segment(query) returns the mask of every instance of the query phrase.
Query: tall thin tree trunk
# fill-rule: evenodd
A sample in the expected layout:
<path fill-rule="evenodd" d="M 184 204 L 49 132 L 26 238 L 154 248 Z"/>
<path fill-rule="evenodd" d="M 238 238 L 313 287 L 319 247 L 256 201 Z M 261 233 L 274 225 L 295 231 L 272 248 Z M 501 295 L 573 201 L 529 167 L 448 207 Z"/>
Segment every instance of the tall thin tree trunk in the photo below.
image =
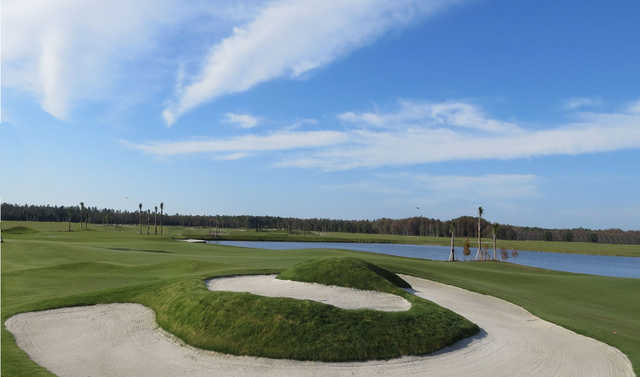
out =
<path fill-rule="evenodd" d="M 454 238 L 455 236 L 453 232 L 451 234 L 451 250 L 449 260 L 451 262 L 455 261 L 454 246 Z"/>
<path fill-rule="evenodd" d="M 157 219 L 157 206 L 155 207 L 154 218 L 154 227 L 155 231 L 154 232 L 156 236 L 158 234 Z"/>
<path fill-rule="evenodd" d="M 496 234 L 494 231 L 493 236 L 493 259 L 496 260 Z"/>
<path fill-rule="evenodd" d="M 478 252 L 480 256 L 482 256 L 481 235 L 481 228 L 480 219 L 479 217 L 478 224 L 478 235 L 477 233 L 478 240 Z"/>
<path fill-rule="evenodd" d="M 480 260 L 484 259 L 483 254 L 485 253 L 482 251 L 481 236 L 481 225 L 482 207 L 479 207 L 478 212 L 478 222 L 477 229 L 478 247 L 475 259 Z"/>

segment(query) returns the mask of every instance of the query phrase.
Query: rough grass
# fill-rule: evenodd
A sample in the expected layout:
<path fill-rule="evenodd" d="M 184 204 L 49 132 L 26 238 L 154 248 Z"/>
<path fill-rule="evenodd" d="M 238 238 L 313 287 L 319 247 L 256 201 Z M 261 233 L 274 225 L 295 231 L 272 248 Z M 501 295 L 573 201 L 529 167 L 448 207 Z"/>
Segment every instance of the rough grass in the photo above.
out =
<path fill-rule="evenodd" d="M 407 282 L 395 274 L 385 269 L 358 258 L 348 257 L 338 257 L 306 261 L 282 272 L 277 277 L 278 279 L 320 283 L 327 285 L 333 285 L 354 288 L 364 290 L 373 290 L 392 293 L 397 293 L 397 288 L 412 288 Z"/>
<path fill-rule="evenodd" d="M 231 354 L 318 361 L 359 361 L 430 353 L 475 333 L 479 330 L 476 325 L 448 310 L 425 300 L 405 294 L 405 298 L 411 301 L 413 307 L 405 312 L 383 312 L 372 310 L 346 310 L 313 301 L 265 297 L 244 293 L 222 292 L 209 292 L 199 278 L 175 283 L 135 297 L 135 301 L 150 307 L 156 311 L 159 324 L 188 343 L 197 347 Z M 395 287 L 397 293 L 404 292 Z"/>
<path fill-rule="evenodd" d="M 618 348 L 630 358 L 636 374 L 640 372 L 640 280 L 576 274 L 545 270 L 506 263 L 452 263 L 405 258 L 369 253 L 335 250 L 262 250 L 177 242 L 167 238 L 137 235 L 135 227 L 90 226 L 95 232 L 79 231 L 79 225 L 73 224 L 73 233 L 66 232 L 67 223 L 25 223 L 19 224 L 40 231 L 32 234 L 3 235 L 1 258 L 2 323 L 15 313 L 68 306 L 115 302 L 141 302 L 152 307 L 151 298 L 142 299 L 156 290 L 167 289 L 173 284 L 184 284 L 214 276 L 254 273 L 278 273 L 305 261 L 330 257 L 357 257 L 396 273 L 402 273 L 445 283 L 502 298 L 526 309 L 539 317 Z M 2 325 L 1 376 L 53 376 L 35 363 L 15 343 L 13 338 Z M 165 229 L 174 236 L 193 229 L 184 228 Z M 156 253 L 137 250 L 164 250 L 170 253 Z M 126 248 L 131 250 L 121 251 L 110 248 Z M 3 229 L 9 225 L 3 222 Z"/>

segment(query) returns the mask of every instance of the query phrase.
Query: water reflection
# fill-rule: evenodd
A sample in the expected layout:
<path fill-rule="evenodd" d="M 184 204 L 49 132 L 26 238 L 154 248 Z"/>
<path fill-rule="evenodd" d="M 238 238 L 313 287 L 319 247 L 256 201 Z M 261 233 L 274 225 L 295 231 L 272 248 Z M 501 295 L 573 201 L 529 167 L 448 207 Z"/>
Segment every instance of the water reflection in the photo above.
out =
<path fill-rule="evenodd" d="M 523 251 L 518 250 L 518 258 L 509 258 L 508 262 L 524 265 L 562 271 L 619 277 L 640 278 L 640 258 L 560 253 L 550 252 Z M 446 246 L 428 245 L 357 243 L 311 242 L 273 242 L 251 241 L 209 241 L 209 243 L 242 247 L 281 250 L 318 248 L 354 250 L 408 257 L 436 260 L 447 260 L 450 248 Z M 464 259 L 461 247 L 455 247 L 456 259 Z M 473 247 L 469 261 L 476 251 Z"/>

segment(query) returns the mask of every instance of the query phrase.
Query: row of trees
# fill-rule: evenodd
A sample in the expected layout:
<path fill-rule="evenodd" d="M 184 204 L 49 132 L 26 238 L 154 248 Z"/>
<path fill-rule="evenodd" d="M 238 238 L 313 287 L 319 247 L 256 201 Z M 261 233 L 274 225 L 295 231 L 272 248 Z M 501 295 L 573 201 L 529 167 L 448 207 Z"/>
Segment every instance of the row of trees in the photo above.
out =
<path fill-rule="evenodd" d="M 142 214 L 145 214 L 145 211 L 143 211 L 143 204 L 139 202 L 138 219 L 139 234 L 144 234 L 143 228 L 146 223 L 146 234 L 149 235 L 150 234 L 151 218 L 151 210 L 147 208 L 146 213 L 146 221 L 144 220 L 145 216 Z M 155 235 L 158 235 L 158 206 L 154 206 L 153 220 L 154 232 Z M 160 223 L 159 221 L 160 229 L 160 234 L 164 236 L 163 227 L 163 220 L 164 204 L 162 201 L 160 204 Z"/>
<path fill-rule="evenodd" d="M 424 217 L 414 217 L 402 219 L 383 218 L 372 220 L 341 220 L 314 218 L 306 219 L 269 216 L 225 215 L 208 216 L 196 215 L 185 215 L 177 213 L 172 215 L 166 214 L 162 216 L 162 224 L 200 227 L 247 228 L 262 230 L 276 229 L 309 232 L 341 232 L 419 236 L 450 237 L 450 224 L 455 221 L 455 237 L 478 238 L 478 221 L 480 221 L 480 229 L 490 229 L 492 225 L 482 218 L 466 216 L 446 221 Z M 4 220 L 65 221 L 104 224 L 142 224 L 141 207 L 127 211 L 93 207 L 34 205 L 23 205 L 2 203 L 2 214 Z M 533 227 L 525 227 L 502 224 L 496 230 L 496 238 L 507 240 L 526 240 L 569 241 L 635 244 L 640 244 L 640 231 L 625 231 L 618 229 L 594 230 L 581 228 L 573 229 L 548 229 Z M 148 209 L 147 216 L 151 215 Z"/>

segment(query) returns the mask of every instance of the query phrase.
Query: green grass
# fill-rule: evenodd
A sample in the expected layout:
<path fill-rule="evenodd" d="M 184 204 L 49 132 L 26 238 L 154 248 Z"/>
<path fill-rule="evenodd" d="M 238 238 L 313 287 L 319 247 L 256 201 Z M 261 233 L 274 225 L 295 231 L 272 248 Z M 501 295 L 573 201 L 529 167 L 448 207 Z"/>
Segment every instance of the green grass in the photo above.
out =
<path fill-rule="evenodd" d="M 151 302 L 152 292 L 161 289 L 191 289 L 188 284 L 207 277 L 251 273 L 280 272 L 306 261 L 331 257 L 356 257 L 396 273 L 402 273 L 434 280 L 502 298 L 523 307 L 539 317 L 617 347 L 629 357 L 636 373 L 640 373 L 640 280 L 575 274 L 537 269 L 505 263 L 452 263 L 404 258 L 368 253 L 333 250 L 260 250 L 178 242 L 165 238 L 136 235 L 136 227 L 89 226 L 95 231 L 80 231 L 76 223 L 73 232 L 66 232 L 66 223 L 35 223 L 7 224 L 3 222 L 3 229 L 20 225 L 39 231 L 31 234 L 2 234 L 5 241 L 2 245 L 2 321 L 19 312 L 66 306 L 114 302 L 141 302 L 150 307 L 165 304 Z M 48 372 L 36 365 L 15 344 L 13 336 L 2 326 L 1 372 L 3 376 L 52 376 Z M 196 230 L 186 228 L 168 228 L 168 232 L 175 236 Z M 165 294 L 163 301 L 172 297 Z"/>
<path fill-rule="evenodd" d="M 346 310 L 313 301 L 265 297 L 245 293 L 209 292 L 200 279 L 189 279 L 146 291 L 130 299 L 150 307 L 157 313 L 158 324 L 195 347 L 233 354 L 320 361 L 354 361 L 391 358 L 400 356 L 430 353 L 475 333 L 479 330 L 474 324 L 448 310 L 430 302 L 411 295 L 392 285 L 390 292 L 403 296 L 412 303 L 411 309 L 404 312 L 383 312 L 371 310 Z"/>
<path fill-rule="evenodd" d="M 34 229 L 24 226 L 15 226 L 2 231 L 5 234 L 30 234 L 37 233 L 38 231 Z"/>
<path fill-rule="evenodd" d="M 334 257 L 317 260 L 313 259 L 299 264 L 282 272 L 278 275 L 278 279 L 320 283 L 327 285 L 333 285 L 347 287 L 364 290 L 372 290 L 397 294 L 399 288 L 412 288 L 407 282 L 392 272 L 358 258 L 348 257 Z"/>

